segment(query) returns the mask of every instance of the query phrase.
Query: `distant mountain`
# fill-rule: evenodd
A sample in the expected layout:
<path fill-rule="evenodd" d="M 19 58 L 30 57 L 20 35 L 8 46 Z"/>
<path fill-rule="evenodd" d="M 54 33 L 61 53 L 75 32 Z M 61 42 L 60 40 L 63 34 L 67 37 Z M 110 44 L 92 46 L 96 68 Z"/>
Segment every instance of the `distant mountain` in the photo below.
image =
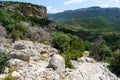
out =
<path fill-rule="evenodd" d="M 59 13 L 53 14 L 48 14 L 48 18 L 56 21 L 59 23 L 72 25 L 76 27 L 80 27 L 89 29 L 93 29 L 97 30 L 96 29 L 100 31 L 120 31 L 120 8 L 103 8 L 95 6 L 96 7 L 83 8 L 74 10 L 70 10 Z"/>
<path fill-rule="evenodd" d="M 83 8 L 74 10 L 70 10 L 59 13 L 53 14 L 48 14 L 48 17 L 51 19 L 74 19 L 87 18 L 100 16 L 107 17 L 113 17 L 120 18 L 120 8 L 108 8 L 94 7 L 91 7 L 87 8 Z"/>

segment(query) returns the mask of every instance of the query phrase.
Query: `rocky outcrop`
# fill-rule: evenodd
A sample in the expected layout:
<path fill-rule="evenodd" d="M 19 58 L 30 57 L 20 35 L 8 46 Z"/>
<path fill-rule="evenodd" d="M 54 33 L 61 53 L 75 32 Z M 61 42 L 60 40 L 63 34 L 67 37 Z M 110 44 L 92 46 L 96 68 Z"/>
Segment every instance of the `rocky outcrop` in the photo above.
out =
<path fill-rule="evenodd" d="M 106 63 L 102 63 L 94 62 L 96 63 L 87 62 L 83 62 L 83 63 L 75 61 L 72 61 L 72 62 L 74 65 L 76 69 L 75 70 L 67 69 L 66 72 L 67 77 L 66 75 L 67 80 L 120 80 L 120 79 L 115 76 L 114 74 L 109 71 L 105 64 Z"/>
<path fill-rule="evenodd" d="M 20 40 L 22 41 L 16 41 L 13 45 L 12 44 L 13 48 L 9 53 L 9 54 L 11 57 L 12 58 L 16 58 L 24 61 L 35 60 L 35 61 L 40 60 L 40 54 L 44 53 L 42 52 L 49 54 L 47 53 L 51 53 L 53 48 L 52 48 L 49 46 L 38 43 L 34 43 L 29 41 L 24 41 Z"/>
<path fill-rule="evenodd" d="M 50 41 L 51 39 L 50 33 L 46 31 L 42 28 L 38 27 L 29 27 L 28 30 L 29 31 L 28 36 L 31 40 L 36 41 L 42 42 L 46 41 Z"/>
<path fill-rule="evenodd" d="M 35 16 L 41 18 L 46 18 L 47 11 L 45 7 L 44 7 L 40 9 L 39 9 L 35 7 L 28 6 L 24 6 L 24 8 L 23 6 L 21 12 L 27 15 L 31 16 Z"/>
<path fill-rule="evenodd" d="M 28 3 L 25 3 L 21 2 L 23 3 L 17 2 L 1 2 L 0 4 L 0 8 L 3 8 L 9 11 L 15 11 L 16 13 L 16 11 L 22 14 L 24 14 L 30 16 L 35 16 L 39 18 L 47 18 L 47 11 L 46 7 L 42 6 L 40 6 Z"/>
<path fill-rule="evenodd" d="M 34 42 L 29 41 L 19 40 L 20 41 L 16 41 L 13 43 L 8 45 L 11 45 L 9 49 L 8 50 L 8 54 L 11 55 L 12 59 L 10 61 L 9 59 L 10 67 L 11 68 L 13 67 L 11 74 L 11 76 L 15 77 L 19 80 L 120 80 L 120 79 L 116 77 L 113 73 L 110 72 L 106 66 L 108 66 L 104 63 L 96 62 L 93 58 L 85 57 L 79 58 L 78 61 L 71 60 L 72 64 L 74 65 L 75 69 L 73 69 L 65 68 L 65 62 L 63 57 L 58 54 L 57 55 L 58 51 L 54 48 L 53 48 L 50 46 L 46 45 L 36 42 L 32 43 Z M 8 73 L 8 68 L 7 71 L 5 74 L 0 74 L 0 79 L 5 77 Z M 30 57 L 26 60 L 24 60 L 23 57 L 25 58 L 26 56 L 27 55 Z M 7 48 L 5 45 L 4 48 Z M 15 55 L 17 55 L 17 56 L 13 56 Z M 21 54 L 22 56 L 22 57 L 20 56 Z M 15 70 L 14 68 L 15 66 Z M 14 52 L 14 55 L 13 54 Z"/>

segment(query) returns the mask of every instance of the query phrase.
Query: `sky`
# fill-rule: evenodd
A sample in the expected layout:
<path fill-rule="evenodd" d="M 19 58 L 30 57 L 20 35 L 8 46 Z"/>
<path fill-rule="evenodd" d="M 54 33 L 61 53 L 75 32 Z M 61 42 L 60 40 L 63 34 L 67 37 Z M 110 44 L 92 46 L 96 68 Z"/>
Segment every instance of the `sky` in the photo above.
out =
<path fill-rule="evenodd" d="M 62 12 L 66 10 L 72 10 L 81 8 L 85 8 L 94 6 L 98 6 L 106 8 L 107 7 L 120 7 L 120 0 L 3 0 L 6 1 L 16 1 L 23 2 L 27 2 L 35 4 L 42 5 L 47 7 L 47 12 L 49 13 L 53 13 Z"/>

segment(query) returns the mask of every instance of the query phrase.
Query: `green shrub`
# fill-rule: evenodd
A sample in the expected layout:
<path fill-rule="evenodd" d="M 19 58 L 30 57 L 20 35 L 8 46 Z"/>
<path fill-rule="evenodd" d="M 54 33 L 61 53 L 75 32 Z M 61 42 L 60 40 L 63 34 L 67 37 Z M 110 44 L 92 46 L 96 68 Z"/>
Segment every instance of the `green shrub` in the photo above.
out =
<path fill-rule="evenodd" d="M 48 41 L 44 41 L 45 46 L 46 45 L 50 45 L 50 42 Z"/>
<path fill-rule="evenodd" d="M 5 54 L 6 53 L 0 52 L 0 73 L 4 71 L 5 67 L 9 65 L 8 61 L 10 58 Z"/>
<path fill-rule="evenodd" d="M 53 46 L 58 49 L 62 52 L 65 52 L 69 50 L 70 48 L 70 44 L 71 38 L 66 34 L 64 34 L 58 33 L 54 35 L 53 40 Z"/>
<path fill-rule="evenodd" d="M 80 50 L 73 50 L 68 54 L 72 60 L 77 60 L 78 58 L 83 56 L 83 55 Z"/>
<path fill-rule="evenodd" d="M 82 57 L 82 53 L 78 50 L 72 50 L 72 51 L 64 53 L 65 57 L 63 58 L 65 58 L 65 62 L 66 68 L 68 68 L 73 69 L 74 67 L 74 66 L 71 62 L 70 60 L 76 60 L 80 57 Z"/>
<path fill-rule="evenodd" d="M 65 61 L 65 67 L 67 68 L 74 69 L 75 68 L 71 61 L 70 62 L 71 59 L 69 55 L 67 55 L 64 57 Z"/>
<path fill-rule="evenodd" d="M 28 28 L 19 24 L 16 24 L 12 30 L 11 35 L 12 39 L 15 40 L 21 39 L 24 38 L 28 31 Z"/>
<path fill-rule="evenodd" d="M 113 55 L 111 58 L 110 63 L 109 69 L 118 76 L 120 76 L 120 50 L 117 50 Z"/>
<path fill-rule="evenodd" d="M 5 25 L 7 25 L 11 23 L 12 22 L 11 15 L 6 12 L 2 9 L 0 9 L 0 22 L 1 22 Z"/>
<path fill-rule="evenodd" d="M 82 52 L 86 51 L 85 50 L 85 46 L 82 39 L 78 38 L 73 38 L 71 42 L 71 47 L 70 45 L 72 51 L 73 50 L 78 50 Z"/>
<path fill-rule="evenodd" d="M 7 75 L 3 80 L 16 80 L 18 79 L 12 76 L 11 75 L 11 74 Z"/>
<path fill-rule="evenodd" d="M 31 21 L 33 25 L 35 23 L 41 25 L 42 26 L 50 24 L 52 22 L 50 20 L 42 18 L 42 19 L 39 18 L 35 16 L 26 16 L 27 18 L 27 20 Z"/>

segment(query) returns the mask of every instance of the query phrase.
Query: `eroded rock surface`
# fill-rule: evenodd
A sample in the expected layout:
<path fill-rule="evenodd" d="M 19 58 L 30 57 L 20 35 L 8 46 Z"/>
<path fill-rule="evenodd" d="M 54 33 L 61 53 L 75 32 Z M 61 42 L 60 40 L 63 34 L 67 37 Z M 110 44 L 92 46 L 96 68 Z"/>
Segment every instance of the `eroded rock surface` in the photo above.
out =
<path fill-rule="evenodd" d="M 10 45 L 8 50 L 7 51 L 10 56 L 11 54 L 12 59 L 8 61 L 10 62 L 10 68 L 12 68 L 11 76 L 16 77 L 17 77 L 18 80 L 120 80 L 119 78 L 114 75 L 114 74 L 110 72 L 106 66 L 108 66 L 104 63 L 96 62 L 93 58 L 85 57 L 79 58 L 78 61 L 74 61 L 74 60 L 71 61 L 72 63 L 75 67 L 75 69 L 73 69 L 65 68 L 65 62 L 63 57 L 58 54 L 57 55 L 58 51 L 56 49 L 50 46 L 42 44 L 37 42 L 33 42 L 29 41 L 20 40 L 10 44 L 8 43 Z M 0 79 L 2 79 L 7 75 L 9 74 L 7 70 L 7 73 L 1 74 L 0 75 Z M 4 46 L 5 50 L 8 47 Z M 27 58 L 26 60 L 23 58 Z M 11 69 L 7 69 L 10 70 L 11 72 Z M 15 55 L 17 55 L 17 56 L 13 56 Z M 22 56 L 22 57 L 20 56 L 21 54 Z M 27 54 L 28 58 L 26 56 Z M 14 55 L 13 54 L 14 52 Z"/>

